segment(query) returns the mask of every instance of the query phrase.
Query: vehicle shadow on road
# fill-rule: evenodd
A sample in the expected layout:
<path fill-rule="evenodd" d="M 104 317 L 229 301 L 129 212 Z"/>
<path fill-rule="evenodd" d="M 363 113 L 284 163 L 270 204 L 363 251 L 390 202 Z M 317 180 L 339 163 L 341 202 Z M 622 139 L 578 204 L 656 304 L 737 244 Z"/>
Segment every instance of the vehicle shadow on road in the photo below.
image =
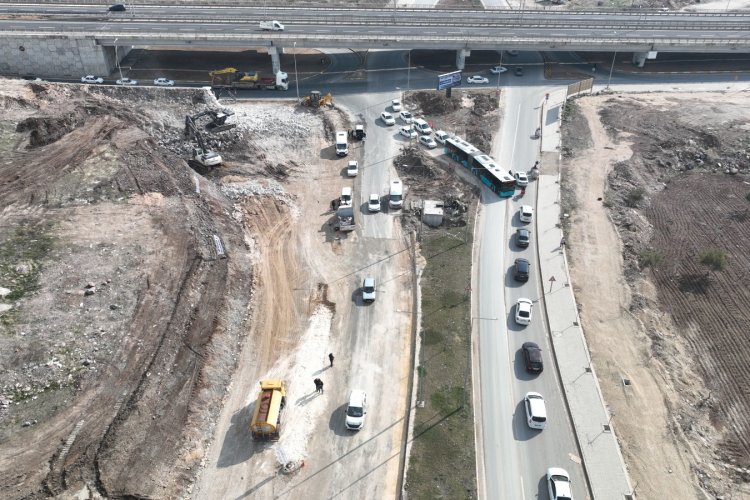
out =
<path fill-rule="evenodd" d="M 347 404 L 342 404 L 332 412 L 329 421 L 329 429 L 334 432 L 337 436 L 347 437 L 351 437 L 362 431 L 349 431 L 344 424 L 346 410 Z"/>
<path fill-rule="evenodd" d="M 251 433 L 248 430 L 255 406 L 255 401 L 235 413 L 232 417 L 230 426 L 225 435 L 222 446 L 217 465 L 218 468 L 226 468 L 246 461 L 256 452 L 256 443 L 253 441 Z M 259 450 L 264 446 L 257 446 Z"/>
<path fill-rule="evenodd" d="M 536 436 L 539 432 L 529 428 L 526 419 L 525 401 L 521 400 L 517 405 L 513 417 L 513 423 L 512 425 L 514 437 L 516 441 L 526 441 Z"/>

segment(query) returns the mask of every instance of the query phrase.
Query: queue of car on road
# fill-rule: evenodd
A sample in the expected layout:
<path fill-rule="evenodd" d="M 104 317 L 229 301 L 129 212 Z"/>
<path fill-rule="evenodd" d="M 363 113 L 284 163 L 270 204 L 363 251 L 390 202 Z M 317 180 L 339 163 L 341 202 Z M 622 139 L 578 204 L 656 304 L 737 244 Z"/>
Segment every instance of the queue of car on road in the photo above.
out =
<path fill-rule="evenodd" d="M 98 77 L 94 75 L 86 75 L 81 78 L 81 82 L 87 84 L 103 84 L 104 80 L 102 77 Z M 125 86 L 136 86 L 139 84 L 138 80 L 134 80 L 126 77 L 122 77 L 115 81 L 116 85 Z M 175 85 L 175 81 L 162 77 L 160 77 L 152 81 L 154 86 L 168 86 L 170 87 Z"/>
<path fill-rule="evenodd" d="M 527 426 L 531 429 L 542 431 L 546 426 L 547 414 L 545 401 L 541 393 L 529 391 L 525 394 L 523 404 L 525 410 Z M 546 478 L 547 487 L 550 500 L 573 500 L 570 476 L 563 468 L 552 467 L 547 469 Z M 531 374 L 538 375 L 542 373 L 544 368 L 542 351 L 536 343 L 528 341 L 522 344 L 521 351 L 526 371 Z M 523 297 L 517 300 L 514 309 L 514 323 L 526 327 L 532 322 L 533 300 Z M 531 264 L 528 259 L 520 257 L 515 259 L 512 274 L 515 281 L 524 282 L 529 280 Z M 529 248 L 531 237 L 531 230 L 526 227 L 519 227 L 513 236 L 516 246 L 520 249 Z M 529 205 L 522 205 L 518 211 L 518 218 L 523 225 L 533 223 L 534 209 Z M 524 189 L 529 182 L 525 172 L 515 172 L 516 185 Z"/>

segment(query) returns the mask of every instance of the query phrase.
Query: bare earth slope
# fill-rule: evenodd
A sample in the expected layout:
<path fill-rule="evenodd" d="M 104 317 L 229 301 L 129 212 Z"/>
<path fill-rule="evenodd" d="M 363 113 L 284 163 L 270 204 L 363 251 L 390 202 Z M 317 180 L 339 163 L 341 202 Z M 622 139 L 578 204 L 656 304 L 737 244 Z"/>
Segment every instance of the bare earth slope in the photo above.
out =
<path fill-rule="evenodd" d="M 750 227 L 747 177 L 750 164 L 746 155 L 746 132 L 750 118 L 750 100 L 742 96 L 704 95 L 657 94 L 633 96 L 594 96 L 577 100 L 567 132 L 567 144 L 581 143 L 576 122 L 587 121 L 592 147 L 573 151 L 573 157 L 563 162 L 563 175 L 570 180 L 576 204 L 569 231 L 569 254 L 582 319 L 605 394 L 639 496 L 647 498 L 681 497 L 690 498 L 706 495 L 749 495 L 746 481 L 749 457 L 748 376 L 746 368 L 750 347 L 743 339 L 750 323 L 746 309 L 750 263 L 744 251 L 750 243 Z M 700 262 L 703 251 L 716 249 L 728 257 L 726 270 L 712 272 Z M 737 175 L 725 175 L 724 168 L 738 169 Z"/>
<path fill-rule="evenodd" d="M 184 488 L 199 457 L 190 453 L 205 438 L 195 431 L 210 419 L 231 367 L 223 357 L 245 314 L 230 315 L 226 294 L 231 288 L 248 298 L 248 262 L 230 249 L 242 247 L 241 231 L 230 222 L 227 200 L 208 189 L 196 194 L 193 173 L 181 158 L 157 152 L 158 146 L 139 126 L 176 126 L 184 109 L 191 109 L 194 94 L 173 94 L 171 117 L 164 108 L 150 114 L 149 95 L 61 86 L 20 85 L 14 82 L 5 85 L 2 100 L 5 120 L 0 188 L 0 285 L 12 291 L 2 301 L 0 348 L 0 496 L 7 498 L 33 497 L 87 490 L 108 496 L 169 497 Z M 218 235 L 233 258 L 219 258 L 212 235 Z"/>

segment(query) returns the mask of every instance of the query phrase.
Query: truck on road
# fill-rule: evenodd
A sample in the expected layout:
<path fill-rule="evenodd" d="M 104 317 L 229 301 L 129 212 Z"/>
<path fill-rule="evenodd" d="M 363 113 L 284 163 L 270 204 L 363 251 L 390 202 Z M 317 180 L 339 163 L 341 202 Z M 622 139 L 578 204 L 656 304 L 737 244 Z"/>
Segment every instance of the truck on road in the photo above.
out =
<path fill-rule="evenodd" d="M 281 422 L 281 414 L 286 402 L 284 381 L 276 379 L 269 379 L 260 381 L 261 390 L 257 399 L 250 427 L 252 438 L 256 440 L 278 440 L 280 436 Z"/>
<path fill-rule="evenodd" d="M 334 228 L 336 231 L 340 231 L 345 232 L 352 231 L 356 228 L 354 216 L 354 209 L 350 204 L 349 206 L 339 206 L 336 215 L 337 220 Z"/>
<path fill-rule="evenodd" d="M 336 142 L 335 147 L 337 156 L 342 157 L 348 155 L 348 146 L 347 133 L 343 131 L 336 131 Z"/>
<path fill-rule="evenodd" d="M 284 31 L 284 25 L 275 19 L 271 21 L 260 21 L 259 27 L 263 30 L 280 31 Z"/>
<path fill-rule="evenodd" d="M 271 76 L 264 76 L 257 72 L 242 72 L 234 68 L 224 68 L 222 69 L 209 72 L 211 79 L 212 86 L 216 88 L 246 89 L 253 90 L 259 89 L 274 90 L 288 90 L 288 74 L 280 71 Z"/>

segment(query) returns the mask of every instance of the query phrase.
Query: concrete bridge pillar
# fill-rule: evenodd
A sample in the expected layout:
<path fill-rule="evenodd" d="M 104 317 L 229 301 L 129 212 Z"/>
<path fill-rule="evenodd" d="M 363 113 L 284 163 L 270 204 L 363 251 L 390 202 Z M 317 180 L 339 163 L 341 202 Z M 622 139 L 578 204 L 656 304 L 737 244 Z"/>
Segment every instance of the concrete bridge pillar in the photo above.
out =
<path fill-rule="evenodd" d="M 271 57 L 272 61 L 272 72 L 275 74 L 281 71 L 280 60 L 280 47 L 272 46 L 268 48 L 268 53 Z"/>
<path fill-rule="evenodd" d="M 649 53 L 647 52 L 637 52 L 633 53 L 633 64 L 637 66 L 638 67 L 644 67 L 646 60 L 648 57 Z"/>
<path fill-rule="evenodd" d="M 471 55 L 471 51 L 468 49 L 459 49 L 456 53 L 456 68 L 459 70 L 463 70 L 465 66 L 465 58 Z"/>

